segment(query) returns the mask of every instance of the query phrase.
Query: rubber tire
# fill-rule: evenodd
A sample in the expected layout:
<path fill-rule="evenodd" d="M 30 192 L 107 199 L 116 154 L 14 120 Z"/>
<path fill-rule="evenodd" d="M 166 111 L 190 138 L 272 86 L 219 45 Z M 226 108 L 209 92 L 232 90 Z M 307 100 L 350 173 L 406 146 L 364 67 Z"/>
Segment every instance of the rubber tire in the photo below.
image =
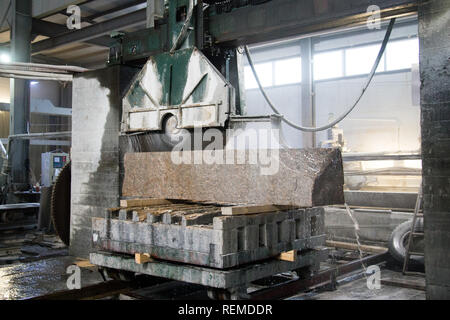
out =
<path fill-rule="evenodd" d="M 412 228 L 412 219 L 397 226 L 392 233 L 388 242 L 389 252 L 394 259 L 400 263 L 404 263 L 405 256 L 406 252 L 406 248 L 405 243 L 407 244 L 409 234 Z M 415 232 L 423 232 L 423 219 L 418 219 L 416 225 Z M 411 259 L 418 263 L 423 264 L 424 262 L 423 257 L 416 256 L 412 256 Z"/>

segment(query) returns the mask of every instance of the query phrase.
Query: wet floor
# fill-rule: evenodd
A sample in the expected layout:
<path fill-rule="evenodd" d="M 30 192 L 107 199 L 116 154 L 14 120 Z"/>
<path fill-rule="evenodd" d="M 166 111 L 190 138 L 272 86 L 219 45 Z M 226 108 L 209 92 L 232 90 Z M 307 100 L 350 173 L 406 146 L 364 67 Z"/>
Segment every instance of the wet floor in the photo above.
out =
<path fill-rule="evenodd" d="M 76 260 L 73 257 L 65 256 L 63 257 L 51 258 L 39 261 L 24 263 L 19 263 L 7 266 L 0 267 L 0 300 L 16 300 L 27 299 L 60 291 L 68 290 L 66 283 L 69 276 L 66 273 L 67 267 L 75 264 Z M 365 278 L 361 278 L 342 285 L 339 285 L 335 291 L 327 291 L 317 292 L 313 294 L 300 294 L 289 299 L 290 300 L 425 300 L 425 292 L 420 290 L 405 288 L 382 284 L 380 289 L 370 290 L 367 286 L 367 282 Z M 81 285 L 83 287 L 102 282 L 100 274 L 95 269 L 81 268 Z M 389 278 L 404 279 L 400 272 L 382 269 L 382 279 Z"/>
<path fill-rule="evenodd" d="M 363 278 L 339 286 L 333 291 L 326 291 L 314 294 L 300 294 L 289 299 L 290 300 L 425 300 L 426 296 L 425 291 L 408 288 L 403 288 L 396 286 L 381 284 L 380 289 L 369 289 L 367 283 L 367 279 L 363 277 Z M 416 282 L 423 282 L 418 278 L 414 279 L 413 277 L 403 276 L 401 272 L 383 269 L 381 271 L 381 279 L 389 279 L 406 280 Z"/>
<path fill-rule="evenodd" d="M 67 249 L 60 241 L 53 236 L 31 231 L 24 234 L 13 233 L 0 236 L 0 300 L 17 300 L 28 299 L 61 291 L 67 290 L 67 281 L 70 275 L 66 273 L 69 266 L 76 264 L 79 260 L 67 255 Z M 296 300 L 413 300 L 425 300 L 425 291 L 382 284 L 380 289 L 372 290 L 368 289 L 366 278 L 349 278 L 353 281 L 344 281 L 333 291 L 324 291 L 299 294 L 289 299 Z M 151 299 L 173 299 L 174 292 L 172 287 L 177 283 L 171 282 L 158 287 L 150 288 L 137 293 L 140 298 Z M 84 287 L 103 282 L 102 277 L 95 267 L 81 268 L 81 286 Z M 334 266 L 335 260 L 343 259 L 352 260 L 359 258 L 357 252 L 346 252 L 342 254 L 336 250 L 331 260 L 323 263 L 322 268 L 329 268 Z M 387 280 L 421 281 L 410 277 L 403 276 L 400 272 L 382 268 L 381 278 Z M 201 288 L 194 288 L 188 284 L 180 287 L 184 293 L 177 293 L 182 297 L 192 299 L 198 292 L 202 293 Z M 206 299 L 206 294 L 200 294 L 198 299 Z M 163 290 L 167 285 L 169 294 L 164 294 Z M 191 290 L 194 296 L 187 295 L 186 291 Z"/>
<path fill-rule="evenodd" d="M 52 258 L 34 262 L 20 263 L 0 267 L 0 300 L 16 300 L 32 298 L 46 294 L 53 293 L 57 291 L 67 290 L 66 282 L 69 276 L 66 272 L 68 266 L 73 265 L 76 261 L 73 257 L 65 256 L 63 257 Z M 90 269 L 81 269 L 81 286 L 86 286 L 101 282 L 103 281 L 99 273 Z"/>

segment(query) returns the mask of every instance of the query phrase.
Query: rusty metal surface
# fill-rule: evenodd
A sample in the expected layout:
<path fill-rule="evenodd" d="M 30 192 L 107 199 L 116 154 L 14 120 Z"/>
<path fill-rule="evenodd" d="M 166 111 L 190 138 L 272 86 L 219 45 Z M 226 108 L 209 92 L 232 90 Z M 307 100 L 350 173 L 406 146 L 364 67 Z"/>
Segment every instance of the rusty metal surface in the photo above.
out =
<path fill-rule="evenodd" d="M 332 149 L 288 150 L 256 150 L 257 156 L 266 155 L 269 164 L 264 166 L 250 160 L 254 151 L 244 151 L 245 164 L 238 164 L 238 152 L 233 151 L 232 157 L 227 158 L 228 154 L 224 156 L 224 164 L 207 164 L 203 161 L 199 164 L 194 164 L 195 159 L 205 159 L 207 154 L 203 151 L 183 152 L 177 156 L 174 152 L 170 153 L 131 153 L 125 155 L 125 174 L 123 186 L 123 197 L 145 197 L 234 203 L 292 205 L 303 207 L 311 207 L 344 203 L 342 157 L 339 150 Z M 180 164 L 173 158 L 180 156 L 185 157 L 191 161 Z"/>

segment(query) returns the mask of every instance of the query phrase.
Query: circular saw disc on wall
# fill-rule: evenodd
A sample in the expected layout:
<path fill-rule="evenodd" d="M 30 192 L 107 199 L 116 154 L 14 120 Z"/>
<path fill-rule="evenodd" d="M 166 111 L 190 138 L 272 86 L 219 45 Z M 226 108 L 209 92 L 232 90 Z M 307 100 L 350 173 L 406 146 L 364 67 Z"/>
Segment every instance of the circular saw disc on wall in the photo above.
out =
<path fill-rule="evenodd" d="M 70 242 L 70 223 L 71 201 L 71 164 L 69 161 L 64 167 L 60 173 L 53 187 L 51 202 L 51 216 L 56 232 L 63 242 L 68 246 Z"/>

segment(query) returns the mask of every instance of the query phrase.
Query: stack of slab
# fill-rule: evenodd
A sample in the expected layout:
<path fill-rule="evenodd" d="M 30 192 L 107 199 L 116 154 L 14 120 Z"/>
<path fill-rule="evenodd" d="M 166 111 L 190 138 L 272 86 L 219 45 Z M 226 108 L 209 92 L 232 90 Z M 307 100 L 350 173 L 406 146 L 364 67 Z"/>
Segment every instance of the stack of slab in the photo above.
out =
<path fill-rule="evenodd" d="M 108 218 L 93 218 L 93 235 L 94 245 L 96 249 L 128 254 L 148 253 L 152 258 L 214 268 L 226 269 L 279 256 L 282 252 L 308 250 L 325 244 L 324 208 L 301 209 L 297 208 L 249 215 L 237 215 L 225 216 L 221 214 L 226 208 L 212 205 L 179 203 L 136 208 L 130 208 L 110 212 Z"/>

